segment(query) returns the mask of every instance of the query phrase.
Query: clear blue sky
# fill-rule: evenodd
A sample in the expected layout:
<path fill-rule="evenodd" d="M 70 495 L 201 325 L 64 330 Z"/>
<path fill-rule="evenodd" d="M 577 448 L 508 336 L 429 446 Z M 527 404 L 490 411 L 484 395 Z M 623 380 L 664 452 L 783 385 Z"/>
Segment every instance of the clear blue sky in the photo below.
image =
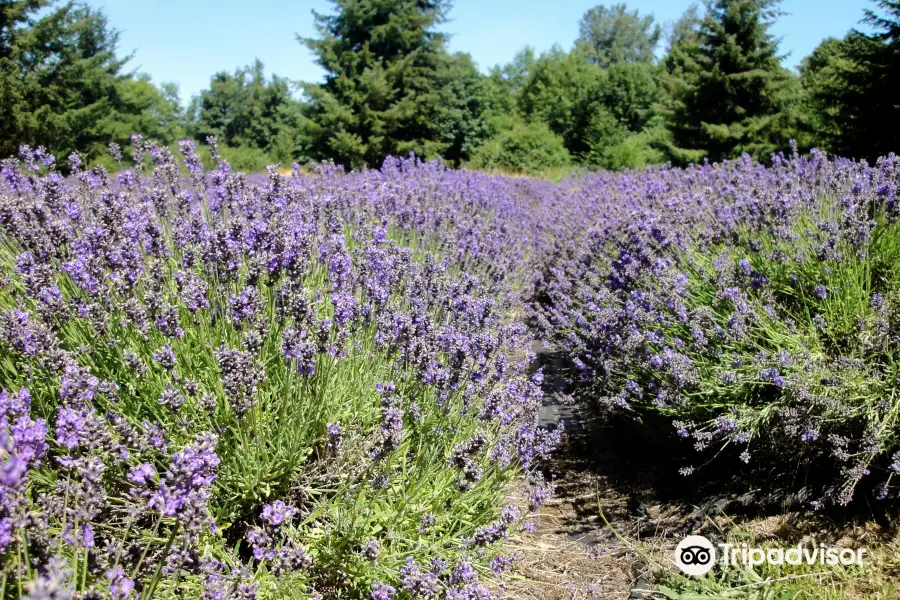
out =
<path fill-rule="evenodd" d="M 155 82 L 177 82 L 184 102 L 207 86 L 212 73 L 223 70 L 232 71 L 259 58 L 269 72 L 295 80 L 317 81 L 323 74 L 308 51 L 295 40 L 295 33 L 305 37 L 315 36 L 311 11 L 328 12 L 332 5 L 324 0 L 89 0 L 90 4 L 105 11 L 112 26 L 121 31 L 120 53 L 135 53 L 131 67 L 150 74 Z M 447 22 L 439 29 L 451 34 L 450 50 L 469 52 L 482 70 L 507 62 L 526 44 L 541 52 L 557 44 L 568 50 L 578 35 L 578 23 L 584 12 L 603 0 L 455 0 Z M 872 6 L 870 0 L 782 0 L 781 9 L 788 14 L 779 19 L 772 32 L 781 38 L 781 53 L 790 53 L 785 65 L 795 67 L 825 36 L 841 36 L 858 24 L 864 8 Z M 628 6 L 653 14 L 660 23 L 675 21 L 690 4 L 692 0 L 627 0 Z"/>

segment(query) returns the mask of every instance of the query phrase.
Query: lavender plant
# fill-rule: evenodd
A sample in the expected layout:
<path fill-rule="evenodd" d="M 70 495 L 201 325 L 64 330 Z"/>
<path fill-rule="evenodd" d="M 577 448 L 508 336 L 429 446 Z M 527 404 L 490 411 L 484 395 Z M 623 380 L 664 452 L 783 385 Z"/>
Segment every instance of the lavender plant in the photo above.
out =
<path fill-rule="evenodd" d="M 595 217 L 580 227 L 577 242 L 552 249 L 534 296 L 533 308 L 543 332 L 569 355 L 580 397 L 592 400 L 605 414 L 631 419 L 673 449 L 684 449 L 683 476 L 703 478 L 703 466 L 730 460 L 733 478 L 754 485 L 763 493 L 817 508 L 825 504 L 846 505 L 856 497 L 878 500 L 897 497 L 900 447 L 896 349 L 900 247 L 897 243 L 900 160 L 891 154 L 874 165 L 829 159 L 815 151 L 808 157 L 775 156 L 770 169 L 746 159 L 725 164 L 588 177 L 573 195 L 581 196 L 578 210 Z"/>
<path fill-rule="evenodd" d="M 516 530 L 528 511 L 506 504 L 511 478 L 532 475 L 558 435 L 536 429 L 540 377 L 529 376 L 529 335 L 518 319 L 531 258 L 511 224 L 527 212 L 519 184 L 409 160 L 388 160 L 382 170 L 348 175 L 326 166 L 314 174 L 244 176 L 233 171 L 209 139 L 215 168 L 205 171 L 191 141 L 180 144 L 181 162 L 168 150 L 134 135 L 132 161 L 115 174 L 85 167 L 77 154 L 69 158 L 72 177 L 61 177 L 43 151 L 22 147 L 22 158 L 3 161 L 0 215 L 0 597 L 60 598 L 255 597 L 487 598 L 480 576 L 509 566 L 492 546 Z M 533 510 L 548 490 L 535 478 Z"/>

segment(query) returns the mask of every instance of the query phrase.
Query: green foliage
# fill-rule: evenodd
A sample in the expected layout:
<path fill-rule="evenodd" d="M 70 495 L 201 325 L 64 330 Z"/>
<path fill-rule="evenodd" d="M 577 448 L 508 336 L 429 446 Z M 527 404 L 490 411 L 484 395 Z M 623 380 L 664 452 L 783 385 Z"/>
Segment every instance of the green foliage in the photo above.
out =
<path fill-rule="evenodd" d="M 268 154 L 265 150 L 248 146 L 240 146 L 236 147 L 226 146 L 219 146 L 219 154 L 236 169 L 249 173 L 263 172 L 268 165 L 280 162 L 284 162 L 283 159 Z"/>
<path fill-rule="evenodd" d="M 567 53 L 557 47 L 537 59 L 531 69 L 531 74 L 518 99 L 518 108 L 527 120 L 538 120 L 547 124 L 552 131 L 563 138 L 566 147 L 571 154 L 578 156 L 590 150 L 584 133 L 591 117 L 591 106 L 601 98 L 605 74 L 599 67 L 590 63 L 584 53 L 577 51 Z"/>
<path fill-rule="evenodd" d="M 592 121 L 590 135 L 595 140 L 585 162 L 608 170 L 639 169 L 654 164 L 665 162 L 667 158 L 665 150 L 669 143 L 669 133 L 661 123 L 647 128 L 637 133 L 629 132 L 620 126 L 616 127 L 610 126 L 609 112 L 598 112 L 596 121 Z"/>
<path fill-rule="evenodd" d="M 518 98 L 518 105 L 526 118 L 547 123 L 551 130 L 562 138 L 567 150 L 582 163 L 607 168 L 639 167 L 664 158 L 662 154 L 646 146 L 654 136 L 636 135 L 651 123 L 659 97 L 655 66 L 644 63 L 617 63 L 605 70 L 590 62 L 586 54 L 579 49 L 568 53 L 555 49 L 536 60 L 530 67 L 530 75 Z"/>
<path fill-rule="evenodd" d="M 527 46 L 516 54 L 510 63 L 502 66 L 497 65 L 491 69 L 489 81 L 510 98 L 515 101 L 528 81 L 533 71 L 536 60 L 534 48 Z"/>
<path fill-rule="evenodd" d="M 674 81 L 670 81 L 673 104 L 670 114 L 670 124 L 677 147 L 697 152 L 715 161 L 748 153 L 763 160 L 773 151 L 786 148 L 788 140 L 793 132 L 785 125 L 784 110 L 790 99 L 791 76 L 779 63 L 776 40 L 768 31 L 776 14 L 774 7 L 778 0 L 716 0 L 708 4 L 708 11 L 695 36 L 683 30 L 682 38 L 674 43 L 666 64 Z"/>
<path fill-rule="evenodd" d="M 655 114 L 654 105 L 659 101 L 660 95 L 656 68 L 646 63 L 616 63 L 607 70 L 602 97 L 604 104 L 620 123 L 629 130 L 635 132 L 642 130 Z"/>
<path fill-rule="evenodd" d="M 525 122 L 517 118 L 501 117 L 492 124 L 500 131 L 477 150 L 468 165 L 476 169 L 497 170 L 527 174 L 538 174 L 548 169 L 565 167 L 571 164 L 571 158 L 564 145 L 562 138 L 551 131 L 547 125 L 541 122 Z"/>
<path fill-rule="evenodd" d="M 826 39 L 801 65 L 799 78 L 781 66 L 776 39 L 769 33 L 779 0 L 707 0 L 703 16 L 694 5 L 666 30 L 667 50 L 657 65 L 654 53 L 663 35 L 652 14 L 642 14 L 623 3 L 596 6 L 583 14 L 575 47 L 569 51 L 557 47 L 539 56 L 527 45 L 509 62 L 481 75 L 469 54 L 447 52 L 447 36 L 434 29 L 444 20 L 452 0 L 333 0 L 334 14 L 315 14 L 318 38 L 302 39 L 326 73 L 323 84 L 302 84 L 305 102 L 294 98 L 291 80 L 274 75 L 267 78 L 259 61 L 230 73 L 218 72 L 184 114 L 173 84 L 155 85 L 147 77 L 124 71 L 128 59 L 116 56 L 117 35 L 101 12 L 80 3 L 56 0 L 3 0 L 0 4 L 0 157 L 16 153 L 19 144 L 43 145 L 59 157 L 78 150 L 89 162 L 106 161 L 105 149 L 111 141 L 127 147 L 130 133 L 137 130 L 168 145 L 186 135 L 201 140 L 214 134 L 246 170 L 268 162 L 328 160 L 353 168 L 379 166 L 387 155 L 441 156 L 454 167 L 467 162 L 490 140 L 496 153 L 503 115 L 546 124 L 561 140 L 573 161 L 608 168 L 644 166 L 648 161 L 694 162 L 706 158 L 716 161 L 746 153 L 763 161 L 794 139 L 801 150 L 816 146 L 846 156 L 872 158 L 900 149 L 900 113 L 894 95 L 900 62 L 900 0 L 875 0 L 879 10 L 866 10 L 864 20 L 876 33 L 851 32 L 843 39 Z"/>
<path fill-rule="evenodd" d="M 179 107 L 171 92 L 158 90 L 146 77 L 135 78 L 122 71 L 127 60 L 116 57 L 118 33 L 109 26 L 103 14 L 86 6 L 70 2 L 54 7 L 54 2 L 35 1 L 3 2 L 0 8 L 0 157 L 16 153 L 19 144 L 42 145 L 60 157 L 76 151 L 90 159 L 102 155 L 110 142 L 125 144 L 133 131 L 142 130 L 165 142 L 173 141 L 178 134 Z"/>
<path fill-rule="evenodd" d="M 491 121 L 492 115 L 502 114 L 511 110 L 512 102 L 510 96 L 489 79 L 480 74 L 470 55 L 463 53 L 457 53 L 443 58 L 436 74 L 437 87 L 434 93 L 438 100 L 431 125 L 433 141 L 426 145 L 425 156 L 439 155 L 456 167 L 496 131 Z"/>
<path fill-rule="evenodd" d="M 877 4 L 886 11 L 886 17 L 867 9 L 864 21 L 877 31 L 872 35 L 853 31 L 842 40 L 826 39 L 803 63 L 802 72 L 816 136 L 826 148 L 841 155 L 866 158 L 871 160 L 900 148 L 900 107 L 896 100 L 897 81 L 900 74 L 900 3 L 896 0 L 877 0 Z"/>
<path fill-rule="evenodd" d="M 270 155 L 282 162 L 289 162 L 298 154 L 296 132 L 300 118 L 300 103 L 292 98 L 289 81 L 274 75 L 269 81 L 265 78 L 263 65 L 258 59 L 252 65 L 236 70 L 234 74 L 219 72 L 212 77 L 210 87 L 192 100 L 190 111 L 190 132 L 197 139 L 203 140 L 212 135 L 232 149 L 246 149 L 238 156 L 245 157 Z M 238 169 L 250 169 L 259 162 L 254 160 L 245 161 L 236 156 Z"/>
<path fill-rule="evenodd" d="M 562 138 L 568 151 L 582 163 L 605 168 L 637 168 L 663 159 L 664 155 L 647 144 L 656 143 L 657 134 L 641 134 L 654 118 L 661 91 L 657 82 L 657 68 L 647 63 L 618 62 L 605 70 L 591 63 L 585 53 L 577 48 L 568 54 L 557 48 L 543 55 L 530 66 L 531 73 L 518 99 L 520 110 L 526 118 L 547 123 L 551 130 Z"/>
<path fill-rule="evenodd" d="M 335 16 L 315 15 L 320 38 L 300 40 L 317 56 L 317 63 L 327 71 L 324 84 L 304 86 L 310 101 L 304 121 L 311 156 L 318 159 L 328 158 L 350 167 L 377 166 L 388 155 L 403 155 L 413 152 L 426 158 L 445 153 L 453 163 L 463 157 L 472 142 L 464 137 L 479 137 L 471 129 L 482 111 L 481 85 L 470 58 L 461 55 L 447 56 L 445 36 L 431 29 L 442 20 L 448 4 L 443 0 L 333 0 L 338 12 Z"/>
<path fill-rule="evenodd" d="M 839 146 L 842 134 L 841 119 L 841 106 L 837 98 L 842 86 L 843 75 L 850 67 L 845 52 L 845 41 L 830 37 L 822 41 L 809 56 L 804 59 L 800 67 L 802 85 L 805 92 L 805 102 L 811 118 L 811 125 L 817 142 L 825 149 L 831 150 Z"/>
<path fill-rule="evenodd" d="M 653 15 L 640 15 L 638 10 L 629 11 L 626 5 L 620 3 L 609 7 L 600 5 L 587 11 L 581 21 L 579 27 L 580 35 L 576 43 L 583 50 L 590 61 L 603 67 L 621 63 L 652 62 L 654 58 L 654 51 L 660 39 L 662 30 L 659 25 L 655 24 Z"/>

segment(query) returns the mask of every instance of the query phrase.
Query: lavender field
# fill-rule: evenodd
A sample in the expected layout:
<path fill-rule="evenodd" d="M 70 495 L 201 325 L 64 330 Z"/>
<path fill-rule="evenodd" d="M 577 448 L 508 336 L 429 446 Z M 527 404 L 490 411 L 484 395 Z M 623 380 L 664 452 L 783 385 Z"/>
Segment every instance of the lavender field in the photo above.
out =
<path fill-rule="evenodd" d="M 775 504 L 808 513 L 887 515 L 900 494 L 900 356 L 896 356 L 900 328 L 900 159 L 892 155 L 871 165 L 812 154 L 776 155 L 767 167 L 751 160 L 578 176 L 557 184 L 446 168 L 442 163 L 388 158 L 381 169 L 348 173 L 324 164 L 312 172 L 240 174 L 212 151 L 212 168 L 205 168 L 192 142 L 181 142 L 180 155 L 135 136 L 133 157 L 111 149 L 122 170 L 87 169 L 74 154 L 65 178 L 44 149 L 22 148 L 20 158 L 3 161 L 0 211 L 0 598 L 325 598 L 485 600 L 502 596 L 502 578 L 518 558 L 508 541 L 528 532 L 554 488 L 544 468 L 565 435 L 563 426 L 539 426 L 546 376 L 562 382 L 565 396 L 630 436 L 658 444 L 688 498 L 698 489 L 739 491 L 759 508 Z M 554 349 L 554 373 L 535 368 L 534 341 Z"/>

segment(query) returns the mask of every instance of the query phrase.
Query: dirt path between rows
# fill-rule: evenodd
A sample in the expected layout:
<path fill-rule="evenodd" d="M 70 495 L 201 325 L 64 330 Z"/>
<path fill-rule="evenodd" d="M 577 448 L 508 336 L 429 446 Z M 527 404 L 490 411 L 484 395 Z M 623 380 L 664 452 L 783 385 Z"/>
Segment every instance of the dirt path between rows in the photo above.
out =
<path fill-rule="evenodd" d="M 545 399 L 540 416 L 541 426 L 554 427 L 562 422 L 565 433 L 562 443 L 545 469 L 545 476 L 555 485 L 555 495 L 541 510 L 534 522 L 534 531 L 513 538 L 511 551 L 518 553 L 520 558 L 511 577 L 504 582 L 504 597 L 541 600 L 610 599 L 646 598 L 639 590 L 651 589 L 649 569 L 632 541 L 649 522 L 642 518 L 639 504 L 634 503 L 634 491 L 624 491 L 603 469 L 595 452 L 593 419 L 584 407 L 573 404 L 569 398 L 561 359 L 540 342 L 535 342 L 533 349 L 537 356 L 537 365 L 543 367 Z M 618 536 L 617 532 L 623 533 L 628 542 Z M 660 531 L 649 532 L 654 538 Z"/>

